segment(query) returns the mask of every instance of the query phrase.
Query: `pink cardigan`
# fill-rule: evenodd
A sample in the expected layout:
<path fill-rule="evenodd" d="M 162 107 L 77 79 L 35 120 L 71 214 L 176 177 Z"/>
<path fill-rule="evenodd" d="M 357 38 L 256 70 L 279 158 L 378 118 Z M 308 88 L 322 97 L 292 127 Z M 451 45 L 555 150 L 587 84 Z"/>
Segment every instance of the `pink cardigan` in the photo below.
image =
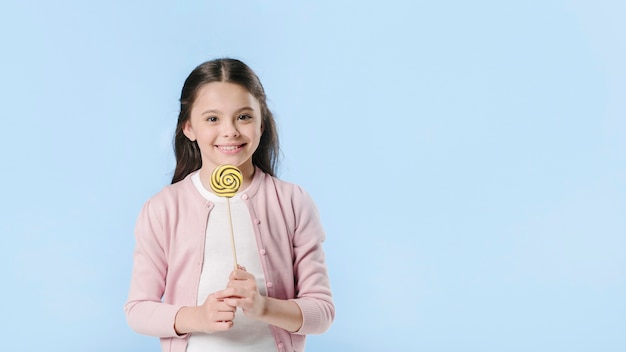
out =
<path fill-rule="evenodd" d="M 139 333 L 160 337 L 163 352 L 185 352 L 188 335 L 178 336 L 173 327 L 176 314 L 181 307 L 196 305 L 198 288 L 203 260 L 206 226 L 213 204 L 201 196 L 188 175 L 184 180 L 168 186 L 145 203 L 135 228 L 136 246 L 134 252 L 134 263 L 128 299 L 124 307 L 130 327 Z M 335 314 L 322 244 L 325 237 L 315 205 L 307 193 L 297 186 L 274 178 L 257 169 L 252 183 L 241 195 L 249 209 L 255 229 L 255 235 L 264 272 L 268 296 L 283 299 L 291 299 L 298 304 L 303 314 L 303 325 L 295 334 L 271 325 L 271 330 L 276 342 L 278 351 L 304 351 L 305 334 L 318 334 L 327 330 L 332 322 Z"/>

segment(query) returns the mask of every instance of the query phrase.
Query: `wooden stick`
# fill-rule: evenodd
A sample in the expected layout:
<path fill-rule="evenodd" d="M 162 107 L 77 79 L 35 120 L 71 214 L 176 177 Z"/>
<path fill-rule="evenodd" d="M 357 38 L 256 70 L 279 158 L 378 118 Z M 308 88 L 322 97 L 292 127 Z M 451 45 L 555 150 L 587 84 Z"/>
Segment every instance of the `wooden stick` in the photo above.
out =
<path fill-rule="evenodd" d="M 233 228 L 231 212 L 229 199 L 227 196 L 226 200 L 227 200 L 228 215 L 230 228 L 231 244 L 234 261 L 234 270 L 238 269 L 238 265 L 236 253 L 235 242 Z"/>

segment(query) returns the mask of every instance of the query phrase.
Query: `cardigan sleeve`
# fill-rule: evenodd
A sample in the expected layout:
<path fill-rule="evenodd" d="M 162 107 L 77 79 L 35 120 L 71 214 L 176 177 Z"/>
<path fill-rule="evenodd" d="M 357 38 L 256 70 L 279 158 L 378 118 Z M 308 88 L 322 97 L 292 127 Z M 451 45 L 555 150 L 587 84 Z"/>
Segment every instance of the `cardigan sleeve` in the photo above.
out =
<path fill-rule="evenodd" d="M 173 337 L 178 336 L 174 329 L 175 317 L 181 306 L 163 303 L 162 298 L 165 288 L 166 275 L 168 269 L 166 253 L 166 245 L 163 225 L 158 221 L 164 218 L 157 206 L 148 201 L 144 206 L 138 218 L 135 229 L 135 237 L 136 243 L 133 255 L 133 267 L 128 298 L 124 308 L 129 326 L 138 333 L 160 337 Z"/>
<path fill-rule="evenodd" d="M 303 315 L 303 323 L 297 334 L 321 334 L 329 328 L 335 316 L 335 308 L 333 303 L 325 257 L 322 245 L 325 239 L 325 233 L 322 227 L 317 208 L 308 193 L 297 187 L 294 196 L 294 209 L 296 221 L 293 237 L 294 269 L 294 276 L 296 288 L 296 296 L 294 300 L 299 306 Z"/>

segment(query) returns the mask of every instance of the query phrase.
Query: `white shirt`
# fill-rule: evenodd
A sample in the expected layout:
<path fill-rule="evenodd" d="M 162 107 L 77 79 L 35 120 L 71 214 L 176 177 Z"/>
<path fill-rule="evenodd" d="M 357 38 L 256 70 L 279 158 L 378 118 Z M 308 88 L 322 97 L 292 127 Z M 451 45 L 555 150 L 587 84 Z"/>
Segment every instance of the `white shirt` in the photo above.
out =
<path fill-rule="evenodd" d="M 228 217 L 228 205 L 230 207 L 235 245 L 238 263 L 245 267 L 247 271 L 255 276 L 260 294 L 266 295 L 265 279 L 258 252 L 252 221 L 247 207 L 238 194 L 229 199 L 220 197 L 209 191 L 202 185 L 198 171 L 192 177 L 193 184 L 203 196 L 214 204 L 207 224 L 203 266 L 199 284 L 197 305 L 202 305 L 209 294 L 226 288 L 229 276 L 234 267 L 234 260 L 232 252 L 230 227 Z M 234 326 L 227 331 L 210 334 L 194 333 L 189 338 L 187 352 L 197 352 L 218 351 L 223 352 L 260 351 L 277 351 L 276 345 L 268 324 L 245 317 L 242 310 L 238 308 L 235 315 Z"/>

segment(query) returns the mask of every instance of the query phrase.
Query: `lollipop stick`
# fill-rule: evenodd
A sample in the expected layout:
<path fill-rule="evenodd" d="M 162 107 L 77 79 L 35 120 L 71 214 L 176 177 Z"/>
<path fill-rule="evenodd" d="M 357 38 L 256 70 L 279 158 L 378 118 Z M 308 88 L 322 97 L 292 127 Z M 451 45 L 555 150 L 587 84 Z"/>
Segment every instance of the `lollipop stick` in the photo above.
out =
<path fill-rule="evenodd" d="M 213 170 L 210 181 L 210 187 L 216 195 L 225 197 L 227 201 L 228 216 L 229 220 L 231 241 L 234 263 L 234 270 L 238 268 L 235 245 L 231 212 L 229 199 L 237 193 L 242 182 L 242 175 L 240 170 L 236 166 L 230 165 L 221 165 Z"/>
<path fill-rule="evenodd" d="M 238 267 L 237 258 L 236 253 L 234 236 L 232 220 L 230 205 L 229 198 L 226 198 L 227 202 L 228 214 L 230 230 L 231 242 L 232 251 L 234 260 L 234 269 L 236 270 Z"/>

